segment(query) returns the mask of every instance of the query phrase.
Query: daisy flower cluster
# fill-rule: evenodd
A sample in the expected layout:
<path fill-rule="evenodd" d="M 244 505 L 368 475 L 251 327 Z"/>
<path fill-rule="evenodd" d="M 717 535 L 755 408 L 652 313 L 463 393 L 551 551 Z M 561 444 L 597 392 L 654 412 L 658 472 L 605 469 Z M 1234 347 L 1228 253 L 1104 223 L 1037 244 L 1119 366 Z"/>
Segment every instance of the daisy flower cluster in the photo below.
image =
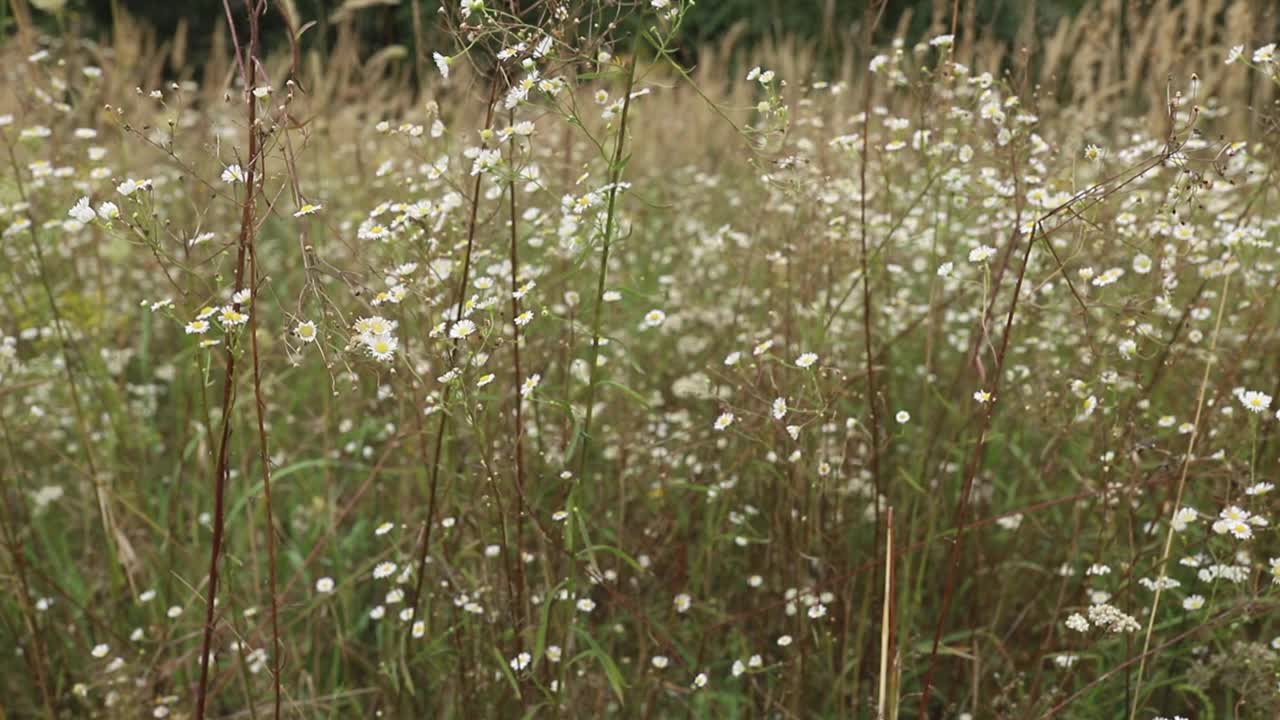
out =
<path fill-rule="evenodd" d="M 377 315 L 358 319 L 352 326 L 354 333 L 354 342 L 359 345 L 368 356 L 381 362 L 388 362 L 392 360 L 399 346 L 399 342 L 394 333 L 398 325 L 397 321 L 391 320 Z"/>

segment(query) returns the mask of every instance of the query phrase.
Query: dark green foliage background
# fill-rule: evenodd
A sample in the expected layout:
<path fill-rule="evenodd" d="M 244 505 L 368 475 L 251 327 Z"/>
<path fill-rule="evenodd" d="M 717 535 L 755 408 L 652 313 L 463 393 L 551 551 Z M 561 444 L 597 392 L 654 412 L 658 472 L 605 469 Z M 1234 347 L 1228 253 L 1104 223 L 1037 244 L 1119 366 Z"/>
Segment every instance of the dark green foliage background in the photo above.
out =
<path fill-rule="evenodd" d="M 858 24 L 866 9 L 867 0 L 701 0 L 688 12 L 679 40 L 688 60 L 694 60 L 693 49 L 715 42 L 737 27 L 740 48 L 746 51 L 771 38 L 796 37 L 813 41 L 823 53 L 834 56 L 856 40 Z M 197 63 L 207 54 L 214 23 L 224 22 L 222 0 L 69 0 L 67 7 L 83 34 L 105 36 L 110 30 L 114 11 L 122 10 L 154 27 L 160 38 L 171 36 L 184 18 L 189 25 L 189 59 Z M 1051 29 L 1062 16 L 1076 13 L 1092 0 L 977 0 L 976 12 L 979 25 L 1010 42 L 1027 12 L 1036 12 L 1038 24 Z M 396 5 L 371 7 L 357 12 L 354 23 L 369 47 L 398 43 L 412 48 L 414 37 L 412 26 L 414 0 L 402 0 Z M 934 0 L 890 0 L 880 29 L 891 33 L 905 14 L 911 13 L 908 41 L 919 39 L 930 23 Z M 320 20 L 328 17 L 342 5 L 342 0 L 294 0 L 302 18 Z M 270 11 L 264 25 L 263 45 L 269 52 L 287 45 L 286 33 L 277 13 Z M 440 0 L 417 0 L 428 37 L 439 30 L 438 12 Z M 305 44 L 312 47 L 332 41 L 322 25 L 305 36 Z M 232 0 L 232 7 L 238 10 L 243 0 Z M 37 11 L 46 23 L 52 20 Z M 450 7 L 457 0 L 445 0 Z"/>

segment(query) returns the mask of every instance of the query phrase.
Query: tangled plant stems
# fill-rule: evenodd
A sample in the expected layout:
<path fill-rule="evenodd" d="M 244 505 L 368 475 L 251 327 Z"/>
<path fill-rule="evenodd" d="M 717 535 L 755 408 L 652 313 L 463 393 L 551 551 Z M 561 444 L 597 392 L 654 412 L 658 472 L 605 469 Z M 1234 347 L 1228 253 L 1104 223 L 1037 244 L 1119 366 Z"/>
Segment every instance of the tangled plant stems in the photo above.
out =
<path fill-rule="evenodd" d="M 1103 0 L 1037 39 L 1046 17 L 1032 17 L 1015 53 L 984 35 L 975 3 L 947 2 L 920 40 L 893 31 L 889 3 L 870 3 L 860 27 L 829 42 L 820 64 L 804 45 L 679 47 L 689 2 L 450 2 L 434 17 L 412 2 L 414 53 L 359 46 L 357 29 L 380 10 L 353 1 L 326 17 L 302 18 L 289 3 L 225 2 L 202 72 L 186 72 L 181 42 L 160 46 L 119 8 L 109 46 L 76 35 L 74 9 L 11 2 L 15 41 L 1 48 L 0 272 L 9 290 L 0 301 L 0 574 L 0 617 L 15 643 L 0 663 L 3 711 L 15 717 L 1063 717 L 1275 717 L 1280 711 L 1275 514 L 1280 341 L 1275 16 L 1265 3 L 1219 0 L 1128 10 Z M 286 26 L 289 46 L 272 49 L 266 27 Z M 1114 25 L 1116 40 L 1078 42 Z"/>
<path fill-rule="evenodd" d="M 225 325 L 244 325 L 243 307 L 254 313 L 257 293 L 256 260 L 251 260 L 249 296 L 244 297 L 246 258 L 254 258 L 256 173 L 261 163 L 257 117 L 257 98 L 249 89 L 255 87 L 256 78 L 259 19 L 265 8 L 265 3 L 246 0 L 250 31 L 248 45 L 242 49 L 236 36 L 235 23 L 229 1 L 224 0 L 224 7 L 245 89 L 248 141 L 247 169 L 236 172 L 229 168 L 223 172 L 224 179 L 243 182 L 245 189 L 237 247 L 232 305 L 221 312 Z M 214 508 L 204 627 L 200 655 L 200 675 L 195 704 L 195 719 L 202 720 L 205 716 L 209 685 L 209 666 L 216 620 L 215 613 L 224 527 L 225 486 L 229 472 L 229 449 L 237 358 L 231 337 L 226 346 L 220 437 L 214 483 Z M 279 720 L 281 709 L 280 648 L 275 580 L 276 564 L 270 490 L 270 470 L 267 462 L 258 355 L 256 317 L 249 317 L 250 351 L 253 358 L 255 402 L 261 454 L 264 494 L 267 511 L 267 538 L 269 552 L 270 612 L 272 639 L 273 717 Z"/>

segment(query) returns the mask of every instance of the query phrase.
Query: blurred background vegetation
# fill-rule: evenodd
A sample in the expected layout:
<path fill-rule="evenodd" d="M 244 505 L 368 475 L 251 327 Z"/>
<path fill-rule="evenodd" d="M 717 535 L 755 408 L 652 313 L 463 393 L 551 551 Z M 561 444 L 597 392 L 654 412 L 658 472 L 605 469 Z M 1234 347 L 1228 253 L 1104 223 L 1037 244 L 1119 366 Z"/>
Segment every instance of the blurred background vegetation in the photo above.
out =
<path fill-rule="evenodd" d="M 794 38 L 812 41 L 820 57 L 835 63 L 857 42 L 859 25 L 869 0 L 702 0 L 691 7 L 678 38 L 684 61 L 696 61 L 696 50 L 732 38 L 735 52 L 749 52 L 763 44 Z M 9 34 L 27 5 L 34 24 L 45 31 L 72 30 L 81 37 L 108 38 L 123 13 L 144 24 L 159 40 L 183 38 L 185 62 L 199 66 L 212 50 L 215 26 L 224 20 L 222 0 L 0 0 L 0 26 Z M 317 25 L 302 36 L 303 49 L 329 50 L 336 40 L 331 25 L 335 16 L 350 24 L 364 47 L 375 53 L 378 48 L 397 45 L 409 48 L 424 40 L 446 47 L 437 15 L 441 0 L 273 0 L 271 4 L 292 11 L 303 23 L 315 20 Z M 1096 0 L 980 0 L 960 3 L 964 20 L 987 36 L 1012 44 L 1030 19 L 1032 29 L 1049 33 L 1063 18 L 1073 16 Z M 949 25 L 953 0 L 889 0 L 880 27 L 882 36 L 903 33 L 909 43 L 919 39 L 932 28 Z M 287 49 L 288 35 L 281 13 L 272 11 L 265 18 L 263 46 L 268 53 Z M 633 4 L 638 0 L 600 0 L 604 5 Z M 233 0 L 232 6 L 239 11 L 242 0 Z M 1151 0 L 1142 0 L 1137 5 L 1151 5 Z"/>
<path fill-rule="evenodd" d="M 900 37 L 909 47 L 956 27 L 956 61 L 996 73 L 1021 91 L 1074 108 L 1086 117 L 1108 103 L 1124 103 L 1128 112 L 1150 112 L 1156 125 L 1162 122 L 1169 84 L 1222 65 L 1224 48 L 1239 44 L 1254 48 L 1280 37 L 1280 0 L 888 0 L 871 46 L 864 47 L 862 25 L 874 0 L 693 0 L 674 41 L 674 55 L 707 88 L 742 76 L 748 67 L 765 62 L 793 82 L 820 79 L 854 83 L 870 56 Z M 177 79 L 204 82 L 209 72 L 220 88 L 233 81 L 224 0 L 0 0 L 0 37 L 14 39 L 28 53 L 59 38 L 86 45 L 99 62 L 140 78 L 148 88 Z M 430 54 L 460 51 L 443 10 L 456 20 L 459 0 L 269 0 L 262 24 L 261 48 L 263 57 L 290 57 L 290 26 L 299 36 L 301 68 L 313 81 L 356 88 L 391 79 L 401 90 L 429 86 L 437 76 Z M 1250 97 L 1248 117 L 1238 112 L 1240 128 L 1257 126 L 1257 112 L 1275 102 L 1272 85 L 1236 74 L 1209 79 L 1205 91 L 1218 97 Z M 575 4 L 633 24 L 654 22 L 649 0 L 593 0 L 593 4 Z M 554 0 L 485 0 L 532 13 L 544 13 Z M 243 0 L 229 0 L 238 26 L 247 18 Z"/>

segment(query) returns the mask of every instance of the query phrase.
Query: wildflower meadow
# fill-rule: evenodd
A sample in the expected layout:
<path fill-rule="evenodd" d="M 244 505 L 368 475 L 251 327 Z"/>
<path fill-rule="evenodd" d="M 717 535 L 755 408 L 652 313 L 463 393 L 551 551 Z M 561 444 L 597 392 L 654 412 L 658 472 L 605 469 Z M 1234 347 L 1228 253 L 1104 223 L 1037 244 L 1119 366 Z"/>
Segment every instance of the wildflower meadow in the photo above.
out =
<path fill-rule="evenodd" d="M 291 0 L 228 0 L 164 35 L 113 1 L 108 26 L 91 28 L 75 0 L 7 0 L 0 20 L 0 718 L 1035 718 L 1153 720 L 1280 717 L 1280 539 L 1275 532 L 1280 456 L 1280 7 L 1266 0 L 1090 0 L 1059 16 L 1027 2 L 1011 38 L 989 30 L 988 2 L 939 0 L 925 17 L 873 0 L 824 39 L 779 31 L 747 45 L 732 31 L 689 48 L 686 23 L 711 0 L 340 1 L 311 16 Z M 390 5 L 412 14 L 393 43 L 371 42 L 359 23 Z M 812 0 L 818 18 L 842 5 Z"/>

